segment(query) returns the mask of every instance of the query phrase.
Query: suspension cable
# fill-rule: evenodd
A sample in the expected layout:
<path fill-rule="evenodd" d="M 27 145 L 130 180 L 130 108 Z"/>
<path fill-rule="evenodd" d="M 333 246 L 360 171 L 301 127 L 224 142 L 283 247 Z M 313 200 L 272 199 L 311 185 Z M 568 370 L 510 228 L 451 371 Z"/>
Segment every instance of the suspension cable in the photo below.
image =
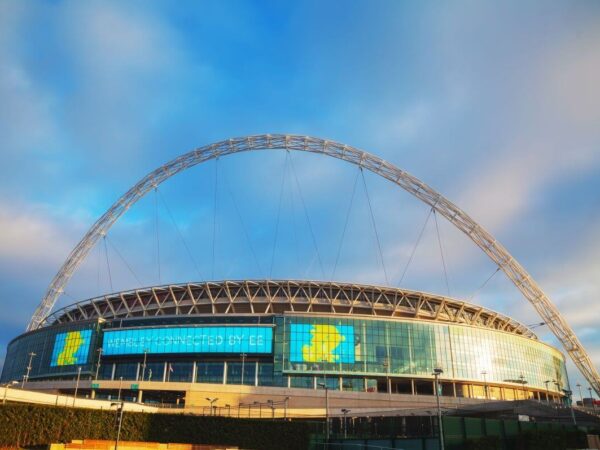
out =
<path fill-rule="evenodd" d="M 349 204 L 347 210 L 345 221 L 342 233 L 340 240 L 332 274 L 331 279 L 334 280 L 343 244 L 349 221 L 354 200 L 360 172 L 360 167 L 356 173 L 353 185 L 352 192 Z"/>
<path fill-rule="evenodd" d="M 241 225 L 249 248 L 259 273 L 262 278 L 264 275 L 258 259 L 253 245 L 246 225 L 239 208 L 237 202 L 230 185 L 228 176 L 224 172 L 223 176 L 228 193 L 232 201 L 236 214 Z"/>
<path fill-rule="evenodd" d="M 386 268 L 379 236 L 371 202 L 367 187 L 366 181 L 362 167 L 359 167 L 363 182 L 365 193 L 367 200 L 369 208 L 372 225 L 375 233 L 376 241 L 382 266 L 386 284 L 389 286 L 389 281 Z"/>
<path fill-rule="evenodd" d="M 102 253 L 102 249 L 100 245 L 97 245 L 97 292 L 100 292 L 101 276 Z"/>
<path fill-rule="evenodd" d="M 280 187 L 278 207 L 273 245 L 272 250 L 271 260 L 269 272 L 269 279 L 272 279 L 272 274 L 275 258 L 278 237 L 280 218 L 282 206 L 283 194 L 285 183 L 287 171 L 289 155 L 289 151 L 286 151 Z"/>
<path fill-rule="evenodd" d="M 158 199 L 157 188 L 155 185 L 154 189 L 155 211 L 155 224 L 156 246 L 156 255 L 158 274 L 158 279 L 160 285 L 161 283 L 161 266 L 160 249 L 159 226 L 159 222 Z"/>
<path fill-rule="evenodd" d="M 183 234 L 178 226 L 173 214 L 172 214 L 171 210 L 168 205 L 164 196 L 160 190 L 157 191 L 162 203 L 166 210 L 174 226 L 174 227 L 180 238 L 188 255 L 192 262 L 201 280 L 205 278 L 200 270 L 196 260 L 193 256 L 193 254 L 190 249 L 183 235 Z"/>
<path fill-rule="evenodd" d="M 297 226 L 296 205 L 295 197 L 292 183 L 289 183 L 289 189 L 291 208 L 292 227 L 292 231 L 294 243 L 294 250 L 296 259 L 296 263 L 300 266 L 301 258 L 300 260 L 299 242 Z"/>
<path fill-rule="evenodd" d="M 501 269 L 500 267 L 497 267 L 495 271 L 487 278 L 481 286 L 479 286 L 469 298 L 469 301 L 473 301 L 473 300 L 478 293 L 484 289 L 484 288 L 491 280 Z"/>
<path fill-rule="evenodd" d="M 212 248 L 211 271 L 211 279 L 214 280 L 215 272 L 215 263 L 216 241 L 217 215 L 218 203 L 218 197 L 217 193 L 218 189 L 218 164 L 219 160 L 218 156 L 215 160 L 214 185 L 213 210 L 213 219 L 212 242 Z"/>
<path fill-rule="evenodd" d="M 115 252 L 136 280 L 139 286 L 143 285 L 138 277 L 131 267 L 119 251 L 116 246 L 111 240 L 106 237 L 106 241 Z"/>
<path fill-rule="evenodd" d="M 106 235 L 103 235 L 103 242 L 105 251 L 105 255 L 107 267 L 108 279 L 109 277 L 110 291 L 114 292 L 110 267 L 108 255 L 108 250 L 106 242 Z"/>
<path fill-rule="evenodd" d="M 293 159 L 293 156 L 290 152 L 290 164 L 295 180 L 299 196 L 309 228 L 311 236 L 320 268 L 321 275 L 324 279 L 325 274 L 321 257 L 318 248 L 316 238 L 310 219 L 304 198 L 303 196 L 295 167 Z"/>
<path fill-rule="evenodd" d="M 450 289 L 449 285 L 447 269 L 443 250 L 440 233 L 437 218 L 437 214 L 434 209 L 433 212 L 437 237 L 443 268 L 446 287 L 448 296 L 450 296 Z"/>
<path fill-rule="evenodd" d="M 408 260 L 404 268 L 401 276 L 396 286 L 400 286 L 414 257 L 417 249 L 422 238 L 428 222 L 434 209 L 430 208 L 428 213 L 419 233 L 416 241 L 411 252 Z"/>

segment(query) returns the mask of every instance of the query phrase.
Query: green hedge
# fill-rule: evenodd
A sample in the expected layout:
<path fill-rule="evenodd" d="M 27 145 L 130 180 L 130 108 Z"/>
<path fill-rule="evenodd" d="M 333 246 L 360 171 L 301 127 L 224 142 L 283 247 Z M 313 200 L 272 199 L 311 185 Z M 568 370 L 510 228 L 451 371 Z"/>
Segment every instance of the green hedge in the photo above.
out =
<path fill-rule="evenodd" d="M 284 446 L 291 450 L 308 449 L 311 430 L 311 423 L 292 421 L 289 422 L 218 417 L 207 417 L 182 414 L 154 414 L 125 412 L 121 435 L 121 440 L 160 442 L 208 444 L 221 444 L 259 450 L 280 449 Z M 0 447 L 14 447 L 37 446 L 80 439 L 115 439 L 115 412 L 65 408 L 24 404 L 8 404 L 0 408 Z"/>
<path fill-rule="evenodd" d="M 587 448 L 587 439 L 585 433 L 575 430 L 561 430 L 549 429 L 547 430 L 535 430 L 525 431 L 519 435 L 516 441 L 516 450 L 563 450 L 573 448 Z"/>

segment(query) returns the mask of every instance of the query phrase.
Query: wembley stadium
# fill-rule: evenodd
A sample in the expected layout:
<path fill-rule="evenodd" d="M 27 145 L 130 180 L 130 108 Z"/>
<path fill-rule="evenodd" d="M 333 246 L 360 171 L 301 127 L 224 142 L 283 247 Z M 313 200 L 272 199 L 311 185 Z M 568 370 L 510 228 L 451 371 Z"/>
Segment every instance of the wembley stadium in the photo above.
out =
<path fill-rule="evenodd" d="M 390 181 L 424 203 L 470 239 L 518 289 L 548 327 L 595 391 L 600 393 L 600 376 L 580 341 L 539 285 L 495 238 L 452 202 L 418 179 L 374 155 L 340 143 L 307 136 L 261 135 L 230 139 L 201 147 L 178 157 L 145 176 L 111 206 L 86 233 L 55 276 L 30 321 L 26 332 L 10 342 L 1 377 L 2 384 L 18 382 L 27 389 L 85 397 L 178 407 L 185 411 L 200 411 L 244 417 L 323 416 L 331 410 L 356 414 L 397 410 L 431 410 L 439 400 L 446 409 L 489 402 L 528 399 L 557 404 L 567 403 L 571 393 L 563 352 L 539 340 L 530 328 L 503 314 L 458 299 L 393 287 L 324 281 L 278 280 L 209 281 L 154 286 L 107 294 L 53 310 L 70 279 L 98 241 L 105 237 L 112 225 L 141 198 L 169 178 L 193 166 L 234 153 L 253 151 L 294 151 L 316 153 L 346 161 Z"/>
<path fill-rule="evenodd" d="M 223 407 L 227 405 L 242 414 L 258 414 L 255 405 L 275 403 L 293 413 L 309 415 L 322 407 L 326 385 L 331 409 L 347 407 L 364 410 L 400 407 L 427 407 L 434 400 L 434 370 L 441 367 L 439 391 L 445 404 L 474 401 L 528 399 L 558 402 L 568 386 L 564 357 L 558 350 L 539 341 L 531 330 L 509 317 L 475 305 L 440 296 L 385 287 L 306 281 L 226 281 L 152 287 L 109 295 L 84 301 L 54 312 L 40 328 L 13 339 L 9 346 L 1 381 L 18 380 L 27 372 L 27 385 L 36 389 L 73 393 L 77 385 L 80 395 L 152 403 L 173 403 L 188 408 Z M 35 354 L 28 373 L 31 352 Z"/>

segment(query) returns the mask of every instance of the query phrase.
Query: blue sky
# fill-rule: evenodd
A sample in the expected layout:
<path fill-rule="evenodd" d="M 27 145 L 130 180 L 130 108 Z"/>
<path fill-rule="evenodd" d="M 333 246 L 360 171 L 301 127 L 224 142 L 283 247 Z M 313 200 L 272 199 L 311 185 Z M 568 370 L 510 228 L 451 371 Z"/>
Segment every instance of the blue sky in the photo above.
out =
<path fill-rule="evenodd" d="M 187 150 L 229 137 L 265 133 L 307 134 L 332 139 L 370 151 L 407 170 L 443 193 L 495 235 L 542 285 L 586 345 L 597 367 L 600 363 L 600 127 L 600 4 L 592 1 L 458 2 L 177 2 L 35 2 L 3 0 L 0 4 L 0 249 L 0 356 L 9 340 L 23 330 L 43 292 L 73 246 L 102 212 L 143 175 Z M 161 186 L 158 195 L 143 199 L 110 230 L 108 250 L 115 290 L 159 283 L 155 222 L 158 204 L 161 282 L 233 278 L 331 278 L 338 251 L 335 279 L 385 284 L 362 179 L 358 179 L 352 210 L 348 211 L 357 169 L 320 156 L 277 153 L 238 155 L 191 169 Z M 538 321 L 534 311 L 500 274 L 472 299 L 474 291 L 495 270 L 477 248 L 446 223 L 439 222 L 452 295 L 488 306 L 529 324 Z M 390 283 L 396 284 L 429 210 L 387 182 L 365 174 Z M 430 220 L 402 286 L 446 294 L 434 224 Z M 95 248 L 73 279 L 58 306 L 110 291 L 103 247 Z M 310 227 L 314 232 L 325 274 L 318 267 Z M 552 344 L 556 340 L 540 327 L 538 334 Z M 345 240 L 340 240 L 347 213 L 349 218 Z M 570 370 L 572 381 L 581 380 L 576 371 Z"/>

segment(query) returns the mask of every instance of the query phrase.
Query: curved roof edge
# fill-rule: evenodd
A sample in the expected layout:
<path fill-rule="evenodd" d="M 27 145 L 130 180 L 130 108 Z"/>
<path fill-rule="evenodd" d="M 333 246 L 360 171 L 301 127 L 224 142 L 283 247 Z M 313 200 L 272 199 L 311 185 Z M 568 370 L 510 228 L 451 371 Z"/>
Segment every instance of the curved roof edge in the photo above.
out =
<path fill-rule="evenodd" d="M 398 288 L 342 282 L 299 280 L 228 280 L 218 281 L 195 282 L 154 286 L 109 294 L 75 303 L 58 310 L 43 319 L 43 326 L 87 320 L 102 319 L 106 320 L 139 317 L 154 317 L 178 315 L 235 314 L 280 314 L 288 312 L 321 313 L 396 318 L 408 318 L 474 326 L 512 333 L 533 339 L 538 338 L 529 328 L 514 319 L 487 308 L 444 296 Z"/>

